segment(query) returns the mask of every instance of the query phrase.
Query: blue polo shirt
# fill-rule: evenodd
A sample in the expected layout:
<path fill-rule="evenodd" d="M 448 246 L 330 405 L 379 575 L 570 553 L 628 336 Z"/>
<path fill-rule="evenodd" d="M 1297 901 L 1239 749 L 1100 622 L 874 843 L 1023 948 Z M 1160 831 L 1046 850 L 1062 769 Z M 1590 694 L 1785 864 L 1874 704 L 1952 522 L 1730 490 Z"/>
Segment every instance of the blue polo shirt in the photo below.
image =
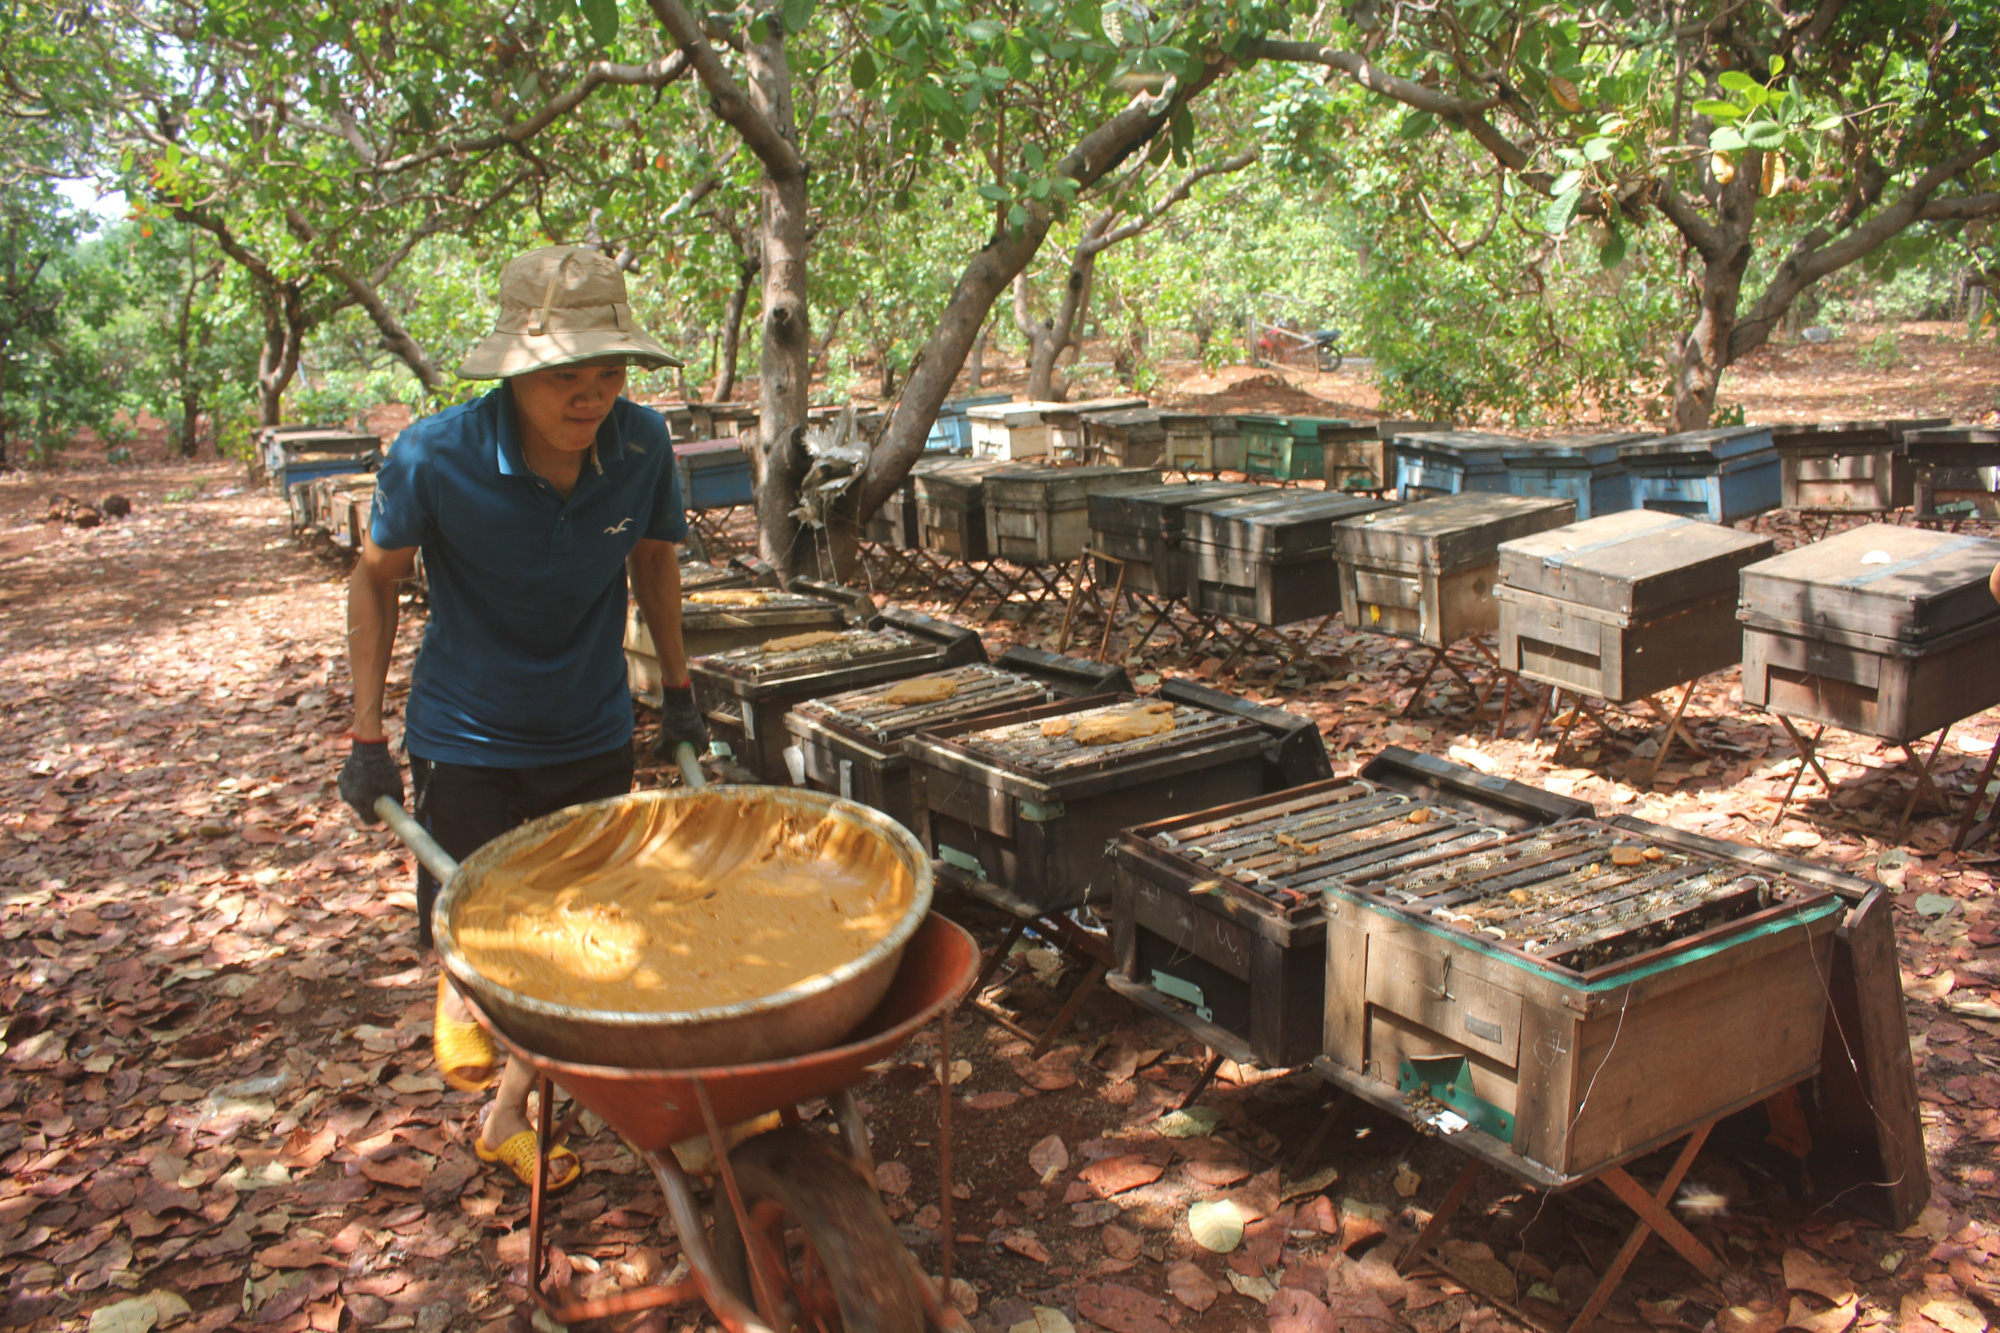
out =
<path fill-rule="evenodd" d="M 480 398 L 415 422 L 399 436 L 380 471 L 370 527 L 373 542 L 386 549 L 420 547 L 430 594 L 430 617 L 416 664 L 404 719 L 408 752 L 433 761 L 507 769 L 562 763 L 600 754 L 630 741 L 633 716 L 622 647 L 627 603 L 626 559 L 641 538 L 680 542 L 688 535 L 666 422 L 658 413 L 620 398 L 596 437 L 596 467 L 588 457 L 569 499 L 525 465 L 509 386 L 504 383 Z"/>

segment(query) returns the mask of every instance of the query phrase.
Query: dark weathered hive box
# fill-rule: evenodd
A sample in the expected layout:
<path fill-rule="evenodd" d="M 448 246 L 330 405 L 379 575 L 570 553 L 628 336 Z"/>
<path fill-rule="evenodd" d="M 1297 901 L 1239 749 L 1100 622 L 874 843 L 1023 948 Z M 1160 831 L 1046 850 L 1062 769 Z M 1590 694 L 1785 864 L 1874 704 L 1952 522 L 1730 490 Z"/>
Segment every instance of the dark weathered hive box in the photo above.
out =
<path fill-rule="evenodd" d="M 1342 619 L 1350 628 L 1396 635 L 1439 648 L 1498 626 L 1498 605 L 1492 594 L 1500 543 L 1561 526 L 1574 519 L 1571 501 L 1481 493 L 1464 493 L 1417 502 L 1338 524 L 1335 529 Z"/>
<path fill-rule="evenodd" d="M 707 405 L 708 426 L 713 433 L 713 438 L 739 441 L 748 436 L 754 440 L 760 428 L 760 410 L 758 406 L 745 402 L 723 402 Z"/>
<path fill-rule="evenodd" d="M 1504 453 L 1509 492 L 1518 495 L 1564 498 L 1574 501 L 1579 521 L 1632 508 L 1631 489 L 1619 447 L 1651 437 L 1641 432 L 1601 432 L 1560 435 L 1524 442 L 1522 448 Z"/>
<path fill-rule="evenodd" d="M 896 489 L 882 504 L 865 529 L 866 538 L 887 547 L 898 549 L 923 549 L 916 495 L 917 480 L 957 461 L 950 455 L 939 453 L 920 457 Z"/>
<path fill-rule="evenodd" d="M 1185 543 L 1186 510 L 1188 506 L 1268 491 L 1255 483 L 1201 482 L 1164 484 L 1091 495 L 1087 506 L 1092 550 L 1121 560 L 1124 588 L 1168 598 L 1186 598 L 1190 582 Z M 1112 587 L 1121 576 L 1120 568 L 1101 562 L 1094 575 L 1101 584 Z"/>
<path fill-rule="evenodd" d="M 1170 996 L 1193 1008 L 1194 1017 L 1229 1034 L 1257 1063 L 1279 1068 L 1305 1064 L 1321 1053 L 1325 988 L 1325 919 L 1320 895 L 1349 877 L 1488 844 L 1521 829 L 1593 813 L 1588 805 L 1434 760 L 1419 767 L 1412 752 L 1393 747 L 1369 763 L 1362 777 L 1325 780 L 1243 802 L 1144 824 L 1120 834 L 1114 852 L 1118 867 L 1113 934 L 1123 992 L 1159 1009 Z M 1442 782 L 1452 788 L 1455 804 L 1430 798 Z"/>
<path fill-rule="evenodd" d="M 1163 464 L 1166 438 L 1165 410 L 1147 407 L 1085 414 L 1081 419 L 1084 441 L 1084 456 L 1090 463 L 1125 467 L 1158 467 Z"/>
<path fill-rule="evenodd" d="M 1096 698 L 1067 700 L 917 734 L 905 742 L 918 807 L 917 832 L 931 853 L 953 872 L 978 880 L 1037 914 L 1111 899 L 1113 875 L 1106 844 L 1120 829 L 1168 814 L 1246 798 L 1264 791 L 1273 735 L 1254 718 L 1170 700 L 1145 701 L 1129 698 L 1111 704 Z M 1087 747 L 1043 729 L 1149 703 L 1172 710 L 1173 728 L 1169 733 Z"/>
<path fill-rule="evenodd" d="M 1912 501 L 1917 517 L 1929 517 L 1977 515 L 1988 518 L 2000 517 L 2000 427 L 1949 426 L 1907 431 L 1902 448 L 1913 471 Z"/>
<path fill-rule="evenodd" d="M 984 500 L 984 478 L 1007 464 L 993 459 L 946 460 L 914 477 L 913 488 L 917 514 L 918 542 L 921 548 L 961 560 L 982 561 L 991 558 Z"/>
<path fill-rule="evenodd" d="M 917 821 L 903 741 L 908 735 L 970 719 L 1010 712 L 1061 698 L 1130 693 L 1130 682 L 1123 668 L 1045 653 L 1009 651 L 996 664 L 971 663 L 803 702 L 785 716 L 807 785 L 877 808 L 908 827 Z M 955 691 L 950 697 L 930 702 L 900 701 L 888 696 L 899 684 L 948 680 Z"/>
<path fill-rule="evenodd" d="M 1568 1185 L 1669 1142 L 1713 1117 L 1750 1105 L 1815 1073 L 1821 1055 L 1828 971 L 1842 903 L 1824 888 L 1751 859 L 1689 848 L 1634 821 L 1578 820 L 1513 835 L 1504 841 L 1350 880 L 1327 891 L 1325 1054 L 1318 1067 L 1343 1086 L 1405 1114 L 1412 1094 L 1468 1120 L 1468 1148 L 1549 1186 Z"/>
<path fill-rule="evenodd" d="M 1631 487 L 1632 507 L 1699 517 L 1726 524 L 1778 507 L 1782 499 L 1780 461 L 1768 426 L 1741 426 L 1709 429 L 1649 438 L 1620 446 Z"/>
<path fill-rule="evenodd" d="M 1621 704 L 1735 665 L 1741 659 L 1742 633 L 1736 619 L 1739 570 L 1774 553 L 1774 541 L 1701 520 L 1632 509 L 1501 543 L 1494 594 L 1500 604 L 1500 664 L 1520 676 Z"/>
<path fill-rule="evenodd" d="M 782 752 L 790 741 L 784 718 L 791 708 L 807 699 L 987 658 L 977 633 L 930 617 L 893 608 L 882 613 L 880 627 L 842 630 L 828 643 L 777 650 L 764 643 L 691 659 L 690 666 L 698 703 L 703 709 L 713 739 L 728 745 L 741 763 L 765 782 L 783 784 L 789 776 Z"/>
<path fill-rule="evenodd" d="M 1505 456 L 1511 451 L 1518 452 L 1532 443 L 1520 437 L 1485 432 L 1442 430 L 1397 433 L 1387 442 L 1394 471 L 1390 482 L 1404 501 L 1476 492 L 1506 493 L 1510 490 Z"/>
<path fill-rule="evenodd" d="M 824 597 L 752 587 L 748 573 L 733 580 L 709 582 L 700 587 L 683 586 L 682 639 L 689 660 L 756 645 L 772 639 L 815 630 L 836 630 L 848 627 L 856 619 L 849 609 Z M 657 705 L 663 680 L 657 649 L 636 599 L 629 605 L 624 643 L 630 687 L 635 694 Z"/>
<path fill-rule="evenodd" d="M 1227 615 L 1259 625 L 1274 626 L 1334 614 L 1341 606 L 1334 566 L 1336 528 L 1340 521 L 1390 508 L 1385 501 L 1328 491 L 1266 488 L 1263 492 L 1189 506 L 1184 517 L 1186 553 L 1192 566 L 1187 601 L 1195 611 Z"/>
<path fill-rule="evenodd" d="M 1059 563 L 1079 558 L 1090 539 L 1089 496 L 1160 484 L 1158 469 L 1107 467 L 1012 467 L 989 473 L 985 479 L 984 490 L 989 548 L 994 556 L 1023 564 Z"/>
<path fill-rule="evenodd" d="M 754 493 L 750 458 L 734 437 L 673 445 L 677 475 L 684 507 L 692 511 L 734 507 L 753 503 Z"/>
<path fill-rule="evenodd" d="M 1901 447 L 1908 430 L 1948 424 L 1945 418 L 1773 424 L 1772 441 L 1780 456 L 1782 505 L 1787 509 L 1819 513 L 1849 512 L 1884 513 L 1908 506 L 1913 499 L 1911 466 Z"/>
<path fill-rule="evenodd" d="M 2000 609 L 1988 591 L 1987 580 L 2000 560 L 2000 540 L 1872 523 L 1749 566 L 1742 571 L 1739 616 L 1744 628 L 1743 699 L 1746 704 L 1899 743 L 1916 739 L 2000 702 Z"/>
<path fill-rule="evenodd" d="M 1160 416 L 1165 435 L 1161 465 L 1173 471 L 1213 473 L 1219 470 L 1241 470 L 1240 440 L 1231 417 L 1165 409 Z"/>

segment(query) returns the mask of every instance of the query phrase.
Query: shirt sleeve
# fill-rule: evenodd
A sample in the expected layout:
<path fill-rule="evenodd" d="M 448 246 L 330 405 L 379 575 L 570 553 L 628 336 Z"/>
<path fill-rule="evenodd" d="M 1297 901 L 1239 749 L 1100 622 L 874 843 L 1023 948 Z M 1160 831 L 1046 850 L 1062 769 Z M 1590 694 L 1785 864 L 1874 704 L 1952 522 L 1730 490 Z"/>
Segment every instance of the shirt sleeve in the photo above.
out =
<path fill-rule="evenodd" d="M 659 475 L 655 485 L 651 516 L 643 535 L 645 539 L 683 543 L 688 539 L 689 530 L 668 431 L 662 418 L 657 437 L 647 442 L 648 453 L 661 459 Z"/>
<path fill-rule="evenodd" d="M 375 545 L 386 550 L 399 550 L 419 546 L 427 530 L 428 517 L 419 494 L 418 475 L 424 449 L 411 430 L 405 430 L 391 448 L 378 473 L 371 511 L 369 534 Z"/>

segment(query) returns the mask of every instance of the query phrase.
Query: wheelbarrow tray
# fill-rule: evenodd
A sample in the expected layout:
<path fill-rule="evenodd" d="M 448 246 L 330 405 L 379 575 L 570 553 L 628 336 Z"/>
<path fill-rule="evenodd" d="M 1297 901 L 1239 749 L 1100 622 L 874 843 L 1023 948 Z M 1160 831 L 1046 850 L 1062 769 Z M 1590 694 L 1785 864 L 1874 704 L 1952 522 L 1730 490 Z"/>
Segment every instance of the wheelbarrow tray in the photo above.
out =
<path fill-rule="evenodd" d="M 979 952 L 970 934 L 954 923 L 931 913 L 909 941 L 883 999 L 843 1044 L 781 1060 L 680 1070 L 648 1070 L 576 1063 L 544 1056 L 526 1048 L 500 1030 L 467 994 L 468 1007 L 509 1054 L 522 1060 L 565 1090 L 578 1104 L 594 1112 L 640 1152 L 659 1152 L 705 1131 L 696 1085 L 706 1089 L 718 1124 L 730 1125 L 836 1092 L 861 1080 L 866 1067 L 889 1056 L 964 995 L 979 968 Z"/>

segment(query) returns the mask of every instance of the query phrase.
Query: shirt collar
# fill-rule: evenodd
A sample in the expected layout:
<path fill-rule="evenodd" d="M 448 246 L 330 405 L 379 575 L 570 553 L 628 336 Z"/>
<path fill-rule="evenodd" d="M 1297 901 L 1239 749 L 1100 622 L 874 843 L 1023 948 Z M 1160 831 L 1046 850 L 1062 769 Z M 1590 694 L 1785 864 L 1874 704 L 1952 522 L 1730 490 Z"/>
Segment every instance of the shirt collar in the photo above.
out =
<path fill-rule="evenodd" d="M 503 381 L 482 400 L 496 414 L 497 464 L 500 475 L 533 475 L 523 456 L 517 414 L 514 408 L 509 382 Z M 597 466 L 586 460 L 586 473 L 600 474 L 604 466 L 624 460 L 625 448 L 619 428 L 620 414 L 615 407 L 600 426 L 595 443 Z"/>

